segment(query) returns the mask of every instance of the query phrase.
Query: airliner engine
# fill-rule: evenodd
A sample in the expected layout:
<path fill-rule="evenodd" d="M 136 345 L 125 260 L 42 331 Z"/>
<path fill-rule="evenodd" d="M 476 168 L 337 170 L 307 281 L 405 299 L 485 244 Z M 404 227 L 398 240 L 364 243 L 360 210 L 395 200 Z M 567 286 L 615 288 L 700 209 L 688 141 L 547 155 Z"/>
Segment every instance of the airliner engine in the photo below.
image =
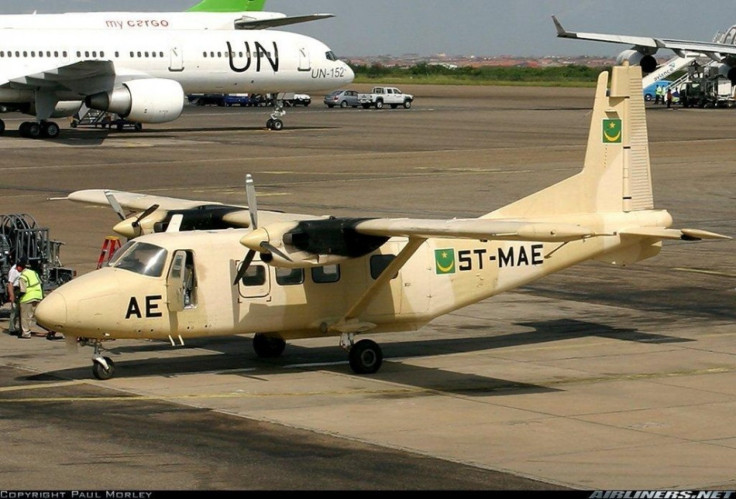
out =
<path fill-rule="evenodd" d="M 85 101 L 86 105 L 91 108 L 115 113 L 128 120 L 143 123 L 162 123 L 175 120 L 182 114 L 184 102 L 184 91 L 180 84 L 174 80 L 162 79 L 140 79 L 126 82 L 109 92 L 104 92 L 88 96 Z"/>
<path fill-rule="evenodd" d="M 736 85 L 736 69 L 731 66 L 727 64 L 721 64 L 718 69 L 720 75 L 725 77 L 729 79 L 733 85 Z"/>
<path fill-rule="evenodd" d="M 657 62 L 651 53 L 645 53 L 635 49 L 630 49 L 622 52 L 618 55 L 616 61 L 617 65 L 621 65 L 626 61 L 631 65 L 640 65 L 644 73 L 652 73 L 657 67 Z"/>

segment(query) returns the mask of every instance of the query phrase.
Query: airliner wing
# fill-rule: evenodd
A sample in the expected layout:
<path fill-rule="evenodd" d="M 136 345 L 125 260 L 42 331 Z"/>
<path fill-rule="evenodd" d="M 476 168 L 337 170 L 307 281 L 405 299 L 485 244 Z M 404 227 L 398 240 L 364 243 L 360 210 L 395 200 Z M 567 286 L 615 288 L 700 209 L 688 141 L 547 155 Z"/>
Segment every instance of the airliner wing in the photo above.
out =
<path fill-rule="evenodd" d="M 557 37 L 633 45 L 639 47 L 645 47 L 657 49 L 663 48 L 672 50 L 676 52 L 680 52 L 684 51 L 701 53 L 710 57 L 714 57 L 718 60 L 722 59 L 721 55 L 727 55 L 732 56 L 736 55 L 736 46 L 712 42 L 692 41 L 672 39 L 609 34 L 574 32 L 565 30 L 557 18 L 552 16 L 557 32 Z"/>
<path fill-rule="evenodd" d="M 307 22 L 333 17 L 334 17 L 334 14 L 318 14 L 299 16 L 291 16 L 266 19 L 256 19 L 245 16 L 240 19 L 235 21 L 235 29 L 252 30 L 263 29 Z"/>
<path fill-rule="evenodd" d="M 46 69 L 42 71 L 13 75 L 5 75 L 4 79 L 0 81 L 0 85 L 8 85 L 14 88 L 40 88 L 51 91 L 69 91 L 85 95 L 111 89 L 116 73 L 112 61 L 88 60 L 62 66 Z"/>

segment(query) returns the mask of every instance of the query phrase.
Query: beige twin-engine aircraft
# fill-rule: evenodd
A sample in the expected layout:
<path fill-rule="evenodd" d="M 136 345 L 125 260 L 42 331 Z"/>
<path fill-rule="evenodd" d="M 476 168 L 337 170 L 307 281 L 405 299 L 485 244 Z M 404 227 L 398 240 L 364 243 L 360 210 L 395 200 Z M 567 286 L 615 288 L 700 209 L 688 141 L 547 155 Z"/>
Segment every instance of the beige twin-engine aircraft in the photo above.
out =
<path fill-rule="evenodd" d="M 667 211 L 654 209 L 640 66 L 614 67 L 609 89 L 607 72 L 599 76 L 584 168 L 579 174 L 478 218 L 441 220 L 399 218 L 379 219 L 320 217 L 257 210 L 252 178 L 246 181 L 248 208 L 115 191 L 77 191 L 69 199 L 113 206 L 122 219 L 116 230 L 131 239 L 115 254 L 109 265 L 73 280 L 49 294 L 38 306 L 37 319 L 43 326 L 75 341 L 79 338 L 94 345 L 93 372 L 98 379 L 110 379 L 115 369 L 111 359 L 100 354 L 103 341 L 115 339 L 159 339 L 181 344 L 194 337 L 252 334 L 254 351 L 261 357 L 280 356 L 287 340 L 334 336 L 347 351 L 351 368 L 356 373 L 375 373 L 382 364 L 382 349 L 371 339 L 354 340 L 357 335 L 416 330 L 439 316 L 588 260 L 595 259 L 622 266 L 657 255 L 664 239 L 725 239 L 729 237 L 701 230 L 669 228 L 673 220 Z M 138 212 L 127 218 L 122 208 Z"/>

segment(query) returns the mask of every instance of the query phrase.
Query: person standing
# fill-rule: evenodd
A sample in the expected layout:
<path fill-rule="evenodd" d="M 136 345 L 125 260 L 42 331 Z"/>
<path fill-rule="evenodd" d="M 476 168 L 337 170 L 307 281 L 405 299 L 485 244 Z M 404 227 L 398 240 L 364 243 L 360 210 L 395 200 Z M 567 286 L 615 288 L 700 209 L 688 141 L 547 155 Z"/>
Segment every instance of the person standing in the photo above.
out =
<path fill-rule="evenodd" d="M 663 87 L 659 85 L 657 87 L 656 85 L 655 96 L 655 104 L 659 104 L 662 102 L 663 98 Z"/>
<path fill-rule="evenodd" d="M 9 300 L 11 306 L 8 333 L 12 335 L 16 335 L 20 333 L 20 324 L 19 297 L 20 299 L 19 287 L 20 269 L 19 271 L 17 265 L 15 262 L 10 268 L 8 275 L 7 290 Z"/>
<path fill-rule="evenodd" d="M 35 311 L 38 304 L 43 298 L 43 292 L 41 280 L 37 273 L 31 268 L 27 266 L 27 262 L 21 259 L 16 265 L 21 271 L 19 282 L 22 295 L 20 299 L 21 325 L 21 333 L 18 337 L 24 339 L 31 338 L 31 329 L 35 322 Z"/>
<path fill-rule="evenodd" d="M 671 88 L 668 88 L 667 91 L 666 96 L 666 100 L 667 108 L 671 108 L 672 101 L 673 97 Z"/>

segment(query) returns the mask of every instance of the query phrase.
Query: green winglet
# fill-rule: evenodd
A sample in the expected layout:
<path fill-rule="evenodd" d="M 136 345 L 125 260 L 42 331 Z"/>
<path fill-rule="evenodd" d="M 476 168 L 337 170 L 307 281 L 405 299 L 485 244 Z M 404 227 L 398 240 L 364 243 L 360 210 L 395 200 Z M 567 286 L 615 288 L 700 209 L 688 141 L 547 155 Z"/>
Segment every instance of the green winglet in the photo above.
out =
<path fill-rule="evenodd" d="M 255 11 L 262 11 L 266 0 L 203 0 L 186 11 L 191 12 L 232 12 Z"/>

